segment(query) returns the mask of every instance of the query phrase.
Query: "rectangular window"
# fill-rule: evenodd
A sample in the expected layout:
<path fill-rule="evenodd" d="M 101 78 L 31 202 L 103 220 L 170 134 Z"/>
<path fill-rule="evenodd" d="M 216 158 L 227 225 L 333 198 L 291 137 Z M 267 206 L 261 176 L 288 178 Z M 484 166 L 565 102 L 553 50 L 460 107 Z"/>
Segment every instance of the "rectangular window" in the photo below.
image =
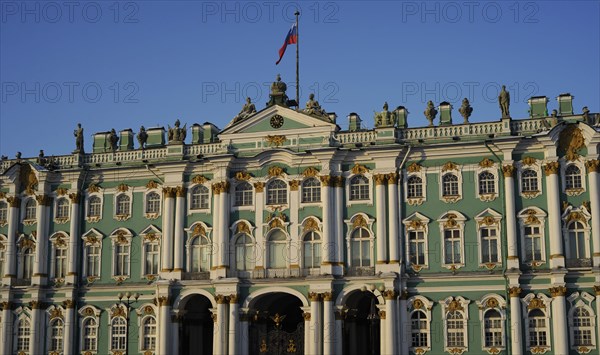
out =
<path fill-rule="evenodd" d="M 448 330 L 447 347 L 465 347 L 465 342 L 463 328 L 463 320 L 448 320 Z"/>
<path fill-rule="evenodd" d="M 156 243 L 146 243 L 146 254 L 145 275 L 158 275 L 159 250 L 159 245 Z"/>
<path fill-rule="evenodd" d="M 67 250 L 68 249 L 62 248 L 59 248 L 55 249 L 54 272 L 54 277 L 57 278 L 64 278 L 66 273 Z"/>
<path fill-rule="evenodd" d="M 480 229 L 481 243 L 481 247 L 482 263 L 499 263 L 498 246 L 498 242 L 497 229 L 493 227 L 485 227 Z"/>
<path fill-rule="evenodd" d="M 129 271 L 129 251 L 130 245 L 116 245 L 116 259 L 115 272 L 115 276 L 127 276 Z"/>
<path fill-rule="evenodd" d="M 546 323 L 545 319 L 541 318 L 530 318 L 529 323 L 529 341 L 530 347 L 541 346 L 548 346 L 547 338 L 546 328 Z"/>
<path fill-rule="evenodd" d="M 418 265 L 425 265 L 425 233 L 422 231 L 409 231 L 409 260 L 411 264 Z"/>
<path fill-rule="evenodd" d="M 461 241 L 460 230 L 456 229 L 450 230 L 444 230 L 444 240 L 445 260 L 445 264 L 459 264 L 462 262 L 461 251 Z"/>
<path fill-rule="evenodd" d="M 238 206 L 248 206 L 252 205 L 252 190 L 250 189 L 248 190 L 244 190 L 236 191 L 235 194 L 235 205 Z"/>
<path fill-rule="evenodd" d="M 542 246 L 541 248 L 542 237 L 540 233 L 540 226 L 524 226 L 525 242 L 525 261 L 527 262 L 542 261 Z"/>
<path fill-rule="evenodd" d="M 87 252 L 86 259 L 87 259 L 86 264 L 86 276 L 90 277 L 98 277 L 100 273 L 100 247 L 97 245 L 90 245 L 86 247 L 86 254 Z"/>

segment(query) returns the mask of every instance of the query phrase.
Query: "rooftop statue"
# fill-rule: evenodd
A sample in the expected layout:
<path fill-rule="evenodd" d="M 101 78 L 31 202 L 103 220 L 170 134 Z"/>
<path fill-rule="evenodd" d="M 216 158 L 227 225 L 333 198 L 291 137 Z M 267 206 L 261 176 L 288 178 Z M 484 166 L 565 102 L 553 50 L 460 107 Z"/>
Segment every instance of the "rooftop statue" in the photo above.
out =
<path fill-rule="evenodd" d="M 429 122 L 429 126 L 433 126 L 434 125 L 433 122 L 438 112 L 435 108 L 433 103 L 430 99 L 428 102 L 426 110 L 424 112 L 425 117 L 427 118 Z"/>
<path fill-rule="evenodd" d="M 141 149 L 144 149 L 147 142 L 148 135 L 146 131 L 144 126 L 141 126 L 137 138 Z"/>
<path fill-rule="evenodd" d="M 84 145 L 83 128 L 82 128 L 80 123 L 78 123 L 77 128 L 74 132 L 74 136 L 76 137 L 76 149 L 73 153 L 83 153 L 84 151 Z"/>
<path fill-rule="evenodd" d="M 464 119 L 464 124 L 468 124 L 469 122 L 468 120 L 472 113 L 473 109 L 470 105 L 469 99 L 465 98 L 464 98 L 462 102 L 462 104 L 458 111 Z"/>
<path fill-rule="evenodd" d="M 110 147 L 113 152 L 117 150 L 118 148 L 118 144 L 119 138 L 116 133 L 115 129 L 113 128 L 109 134 L 109 139 L 108 139 L 110 146 Z"/>
<path fill-rule="evenodd" d="M 383 106 L 383 111 L 379 112 L 380 113 L 375 113 L 375 126 L 376 128 L 387 127 L 392 127 L 395 125 L 396 119 L 395 114 L 391 112 L 388 111 L 389 107 L 387 102 L 385 102 Z"/>
<path fill-rule="evenodd" d="M 245 119 L 257 112 L 255 105 L 251 102 L 251 98 L 247 96 L 246 101 L 246 102 L 241 110 L 238 115 L 234 117 L 233 123 L 236 123 Z"/>
<path fill-rule="evenodd" d="M 185 139 L 186 135 L 186 125 L 184 125 L 181 129 L 180 126 L 180 121 L 177 119 L 175 123 L 174 127 L 172 127 L 168 126 L 168 139 L 169 143 L 183 143 Z"/>
<path fill-rule="evenodd" d="M 281 81 L 281 76 L 277 73 L 276 81 L 272 83 L 271 88 L 270 99 L 266 106 L 271 106 L 276 104 L 282 106 L 287 107 L 288 98 L 286 94 L 287 86 L 284 82 Z"/>
<path fill-rule="evenodd" d="M 502 118 L 510 118 L 509 108 L 510 104 L 510 95 L 508 91 L 506 91 L 506 87 L 504 84 L 498 98 L 499 104 L 502 114 Z"/>
<path fill-rule="evenodd" d="M 317 100 L 314 100 L 314 93 L 309 94 L 309 99 L 306 104 L 306 108 L 304 110 L 305 113 L 310 115 L 323 116 L 328 118 L 328 116 L 324 109 L 323 110 L 321 106 Z"/>

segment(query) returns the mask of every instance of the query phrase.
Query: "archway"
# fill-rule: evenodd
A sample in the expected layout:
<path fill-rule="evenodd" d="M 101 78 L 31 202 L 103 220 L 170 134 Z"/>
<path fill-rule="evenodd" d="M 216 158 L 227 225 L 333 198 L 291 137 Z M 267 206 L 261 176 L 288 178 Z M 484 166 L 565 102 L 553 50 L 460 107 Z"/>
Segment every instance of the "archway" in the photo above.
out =
<path fill-rule="evenodd" d="M 373 355 L 380 354 L 380 321 L 379 312 L 377 307 L 378 301 L 376 297 L 372 292 L 366 291 L 354 291 L 348 297 L 345 306 L 345 318 L 343 324 L 343 353 L 353 355 L 365 355 L 363 354 Z"/>
<path fill-rule="evenodd" d="M 212 319 L 210 309 L 212 305 L 209 299 L 202 295 L 195 294 L 190 296 L 186 301 L 183 308 L 179 313 L 182 315 L 179 329 L 180 345 L 179 353 L 186 355 L 197 355 L 204 354 L 209 355 L 213 353 L 213 339 L 214 323 Z"/>
<path fill-rule="evenodd" d="M 301 300 L 291 294 L 279 292 L 265 294 L 260 296 L 254 301 L 249 313 L 250 322 L 249 327 L 249 353 L 252 355 L 263 355 L 267 354 L 284 355 L 304 354 L 304 321 Z"/>

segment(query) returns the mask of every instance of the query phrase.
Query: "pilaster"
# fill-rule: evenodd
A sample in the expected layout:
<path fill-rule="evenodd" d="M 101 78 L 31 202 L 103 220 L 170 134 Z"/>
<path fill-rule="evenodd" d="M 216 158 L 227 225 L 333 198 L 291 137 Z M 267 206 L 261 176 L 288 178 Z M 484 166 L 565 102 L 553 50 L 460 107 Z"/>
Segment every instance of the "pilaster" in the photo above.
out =
<path fill-rule="evenodd" d="M 512 354 L 517 355 L 522 355 L 524 346 L 523 342 L 522 331 L 521 300 L 520 298 L 521 288 L 517 287 L 512 287 L 509 289 L 510 301 L 510 331 L 509 336 L 511 343 L 511 348 Z"/>
<path fill-rule="evenodd" d="M 567 290 L 565 286 L 557 286 L 549 288 L 549 291 L 553 299 L 552 304 L 552 328 L 553 350 L 555 354 L 569 354 L 569 341 L 568 343 L 569 335 L 567 329 L 566 300 L 565 295 Z"/>
<path fill-rule="evenodd" d="M 559 167 L 559 163 L 555 161 L 548 161 L 544 167 L 546 178 L 548 206 L 548 215 L 550 250 L 550 264 L 551 268 L 555 269 L 560 267 L 564 268 L 565 264 L 565 258 L 563 249 L 560 206 L 560 193 L 558 177 Z"/>

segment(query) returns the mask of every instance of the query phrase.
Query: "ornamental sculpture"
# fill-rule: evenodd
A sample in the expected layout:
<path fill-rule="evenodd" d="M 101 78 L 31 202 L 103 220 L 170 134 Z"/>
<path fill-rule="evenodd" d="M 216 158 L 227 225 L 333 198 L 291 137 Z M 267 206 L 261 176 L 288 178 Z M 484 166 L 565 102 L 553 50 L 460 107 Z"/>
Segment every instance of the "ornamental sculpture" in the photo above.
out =
<path fill-rule="evenodd" d="M 498 98 L 500 110 L 501 108 L 502 118 L 510 118 L 509 108 L 510 104 L 510 95 L 508 91 L 506 91 L 506 87 L 504 84 Z"/>
<path fill-rule="evenodd" d="M 141 126 L 137 137 L 140 148 L 143 149 L 145 148 L 147 141 L 148 135 L 146 131 L 144 126 Z"/>
<path fill-rule="evenodd" d="M 394 113 L 388 111 L 389 106 L 387 102 L 385 102 L 383 106 L 383 111 L 379 112 L 380 113 L 375 112 L 375 126 L 376 128 L 387 127 L 393 127 L 395 124 L 396 118 Z"/>
<path fill-rule="evenodd" d="M 251 116 L 257 112 L 255 105 L 251 102 L 251 98 L 247 96 L 246 101 L 242 109 L 238 114 L 238 115 L 234 117 L 233 122 L 234 123 L 240 122 L 241 121 Z"/>
<path fill-rule="evenodd" d="M 429 122 L 429 126 L 433 126 L 433 123 L 438 112 L 435 108 L 433 103 L 430 99 L 430 101 L 428 101 L 427 107 L 424 112 L 425 117 L 426 117 Z"/>
<path fill-rule="evenodd" d="M 307 101 L 306 106 L 304 110 L 304 113 L 311 115 L 322 117 L 324 117 L 328 119 L 328 115 L 325 111 L 321 106 L 317 100 L 314 100 L 314 93 L 309 94 L 309 101 Z"/>
<path fill-rule="evenodd" d="M 168 127 L 168 140 L 170 144 L 173 143 L 183 143 L 186 137 L 186 130 L 187 130 L 186 126 L 187 124 L 180 128 L 180 122 L 178 118 L 175 122 L 174 127 L 170 127 L 170 124 Z"/>
<path fill-rule="evenodd" d="M 286 94 L 287 86 L 284 82 L 281 81 L 281 76 L 277 73 L 276 81 L 272 83 L 271 88 L 270 99 L 267 103 L 267 107 L 275 105 L 279 105 L 284 107 L 288 107 L 288 98 Z"/>
<path fill-rule="evenodd" d="M 76 139 L 76 149 L 73 153 L 84 153 L 84 138 L 83 133 L 84 131 L 80 123 L 77 124 L 77 129 L 74 130 L 74 135 Z"/>
<path fill-rule="evenodd" d="M 466 124 L 470 122 L 468 120 L 471 115 L 473 109 L 470 105 L 468 98 L 464 98 L 462 102 L 462 104 L 458 111 L 464 119 L 464 124 Z"/>

